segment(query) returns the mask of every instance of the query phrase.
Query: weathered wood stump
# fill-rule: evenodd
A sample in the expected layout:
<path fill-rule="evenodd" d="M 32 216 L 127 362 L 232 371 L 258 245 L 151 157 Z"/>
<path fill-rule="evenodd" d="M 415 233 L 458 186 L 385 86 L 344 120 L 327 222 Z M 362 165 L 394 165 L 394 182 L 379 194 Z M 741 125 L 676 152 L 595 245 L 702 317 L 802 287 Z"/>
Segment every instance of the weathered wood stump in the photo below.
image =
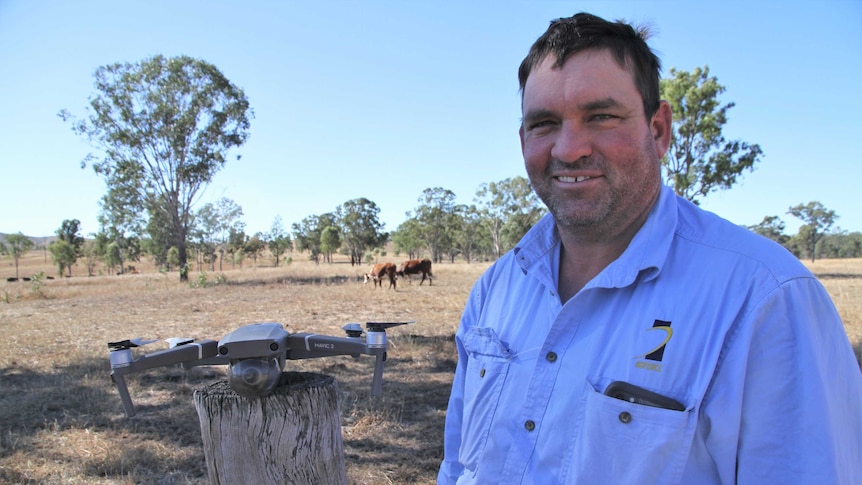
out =
<path fill-rule="evenodd" d="M 195 406 L 199 417 L 209 481 L 213 484 L 347 484 L 343 452 L 341 425 L 336 383 L 333 377 L 319 374 L 300 372 L 285 372 L 272 394 L 260 399 L 248 399 L 236 394 L 224 380 L 194 392 Z"/>

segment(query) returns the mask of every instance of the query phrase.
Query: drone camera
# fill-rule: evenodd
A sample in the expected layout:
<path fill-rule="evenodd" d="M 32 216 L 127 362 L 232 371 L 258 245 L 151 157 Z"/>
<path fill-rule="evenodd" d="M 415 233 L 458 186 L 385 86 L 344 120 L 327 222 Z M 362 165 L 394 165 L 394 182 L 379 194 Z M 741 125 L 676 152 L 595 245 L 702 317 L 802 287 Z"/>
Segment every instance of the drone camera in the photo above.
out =
<path fill-rule="evenodd" d="M 277 358 L 265 359 L 252 359 L 241 360 L 231 363 L 228 370 L 228 379 L 230 387 L 238 394 L 247 398 L 258 398 L 270 394 L 277 384 L 282 371 L 282 367 Z"/>

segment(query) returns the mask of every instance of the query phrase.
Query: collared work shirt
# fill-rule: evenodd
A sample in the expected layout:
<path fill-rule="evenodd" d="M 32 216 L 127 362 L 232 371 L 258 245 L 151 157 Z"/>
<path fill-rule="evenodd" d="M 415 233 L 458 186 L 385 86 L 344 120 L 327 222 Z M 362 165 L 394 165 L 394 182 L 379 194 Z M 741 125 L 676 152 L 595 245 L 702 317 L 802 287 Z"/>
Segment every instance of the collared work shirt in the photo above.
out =
<path fill-rule="evenodd" d="M 768 484 L 858 484 L 862 476 L 862 376 L 836 308 L 820 283 L 793 255 L 776 244 L 694 206 L 664 187 L 656 206 L 625 252 L 564 304 L 557 295 L 559 240 L 552 216 L 547 216 L 478 280 L 466 305 L 456 337 L 459 358 L 446 418 L 445 455 L 437 481 L 442 484 Z M 609 385 L 619 380 L 678 401 L 683 411 L 628 402 L 604 394 Z"/>

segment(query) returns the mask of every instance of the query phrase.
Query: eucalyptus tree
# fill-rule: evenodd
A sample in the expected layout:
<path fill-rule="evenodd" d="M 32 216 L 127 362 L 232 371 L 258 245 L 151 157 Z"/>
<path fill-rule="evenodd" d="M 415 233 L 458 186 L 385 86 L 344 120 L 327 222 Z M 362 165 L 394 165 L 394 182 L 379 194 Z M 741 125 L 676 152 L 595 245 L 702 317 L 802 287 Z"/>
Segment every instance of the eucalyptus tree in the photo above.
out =
<path fill-rule="evenodd" d="M 482 236 L 486 233 L 483 223 L 482 212 L 474 205 L 458 205 L 454 208 L 457 215 L 458 226 L 454 234 L 454 247 L 465 259 L 468 264 L 475 258 L 477 252 L 481 252 L 483 240 L 488 239 Z M 451 254 L 453 261 L 455 254 L 455 250 Z"/>
<path fill-rule="evenodd" d="M 266 236 L 266 241 L 270 252 L 275 259 L 275 266 L 278 268 L 280 257 L 292 248 L 292 242 L 289 233 L 286 232 L 283 225 L 281 216 L 277 215 L 274 219 L 269 233 Z"/>
<path fill-rule="evenodd" d="M 319 264 L 321 253 L 322 255 L 321 238 L 324 230 L 329 227 L 336 226 L 336 216 L 332 213 L 327 213 L 320 215 L 311 215 L 306 217 L 299 223 L 292 223 L 292 230 L 294 242 L 294 246 L 297 251 L 309 251 L 309 258 Z"/>
<path fill-rule="evenodd" d="M 815 261 L 816 245 L 830 229 L 838 218 L 834 211 L 827 209 L 818 201 L 812 201 L 807 204 L 799 204 L 788 209 L 788 213 L 803 221 L 804 225 L 800 227 L 799 238 L 804 242 L 804 246 L 813 263 Z"/>
<path fill-rule="evenodd" d="M 82 161 L 82 167 L 91 163 L 96 173 L 103 175 L 110 190 L 118 183 L 125 183 L 147 203 L 142 206 L 161 209 L 168 218 L 168 233 L 172 245 L 178 248 L 180 267 L 187 267 L 187 242 L 194 205 L 200 193 L 227 161 L 229 151 L 244 144 L 248 136 L 249 120 L 253 115 L 244 91 L 233 84 L 212 64 L 186 56 L 170 58 L 158 55 L 136 63 L 117 63 L 97 68 L 95 75 L 96 94 L 89 98 L 88 117 L 76 120 L 66 109 L 60 112 L 62 119 L 71 122 L 73 131 L 85 137 L 102 152 L 101 158 L 90 155 Z M 135 170 L 138 176 L 130 180 L 116 180 L 112 175 L 118 170 Z M 180 281 L 188 280 L 187 271 L 180 271 Z"/>
<path fill-rule="evenodd" d="M 337 227 L 333 226 L 328 226 L 322 231 L 320 241 L 320 248 L 324 261 L 331 264 L 332 262 L 332 254 L 338 250 L 343 244 L 341 233 Z"/>
<path fill-rule="evenodd" d="M 83 245 L 85 241 L 84 237 L 80 235 L 80 221 L 77 219 L 67 219 L 62 221 L 61 226 L 55 232 L 60 240 L 62 240 L 70 244 L 74 250 L 75 254 L 80 254 Z"/>
<path fill-rule="evenodd" d="M 762 236 L 766 237 L 783 245 L 787 243 L 791 236 L 784 234 L 784 232 L 786 225 L 778 216 L 766 216 L 758 225 L 746 226 L 748 229 Z"/>
<path fill-rule="evenodd" d="M 456 195 L 450 190 L 437 187 L 433 188 L 426 188 L 418 200 L 420 204 L 414 211 L 414 216 L 419 224 L 420 236 L 424 244 L 431 253 L 431 259 L 435 262 L 441 262 L 443 254 L 451 250 L 454 239 L 453 229 L 457 226 L 456 222 L 455 201 Z"/>
<path fill-rule="evenodd" d="M 0 254 L 8 255 L 14 259 L 16 279 L 19 279 L 19 258 L 32 249 L 35 245 L 31 239 L 20 232 L 16 234 L 10 234 L 5 236 L 5 243 L 0 243 Z"/>
<path fill-rule="evenodd" d="M 366 198 L 358 198 L 344 202 L 335 209 L 337 224 L 340 229 L 343 243 L 346 249 L 352 265 L 362 264 L 363 256 L 367 250 L 384 246 L 388 240 L 389 235 L 384 230 L 384 225 L 379 219 L 380 208 L 372 201 Z"/>
<path fill-rule="evenodd" d="M 55 232 L 59 238 L 47 246 L 47 250 L 51 253 L 53 262 L 58 266 L 59 274 L 61 277 L 66 269 L 68 272 L 68 276 L 71 276 L 71 268 L 77 262 L 78 256 L 82 255 L 82 247 L 84 243 L 84 238 L 79 234 L 80 228 L 80 221 L 76 219 L 68 219 L 62 221 L 61 226 Z"/>
<path fill-rule="evenodd" d="M 218 211 L 215 205 L 211 203 L 206 203 L 194 214 L 191 233 L 198 243 L 199 253 L 205 255 L 210 265 L 211 271 L 215 271 L 216 250 L 220 231 L 220 223 Z"/>
<path fill-rule="evenodd" d="M 67 271 L 67 276 L 72 277 L 71 269 L 77 260 L 78 252 L 72 244 L 62 239 L 57 239 L 48 244 L 48 251 L 51 253 L 53 262 L 58 266 L 58 275 L 62 277 L 65 271 Z"/>
<path fill-rule="evenodd" d="M 671 78 L 660 80 L 661 97 L 669 102 L 673 112 L 673 125 L 671 146 L 662 161 L 663 169 L 667 182 L 677 194 L 693 202 L 715 190 L 731 188 L 744 171 L 751 171 L 762 154 L 761 146 L 738 140 L 727 141 L 721 132 L 728 120 L 727 113 L 736 104 L 732 102 L 721 105 L 718 97 L 727 90 L 714 76 L 710 77 L 708 65 L 690 72 L 670 68 Z"/>
<path fill-rule="evenodd" d="M 420 222 L 407 213 L 408 219 L 401 223 L 391 236 L 396 251 L 406 253 L 408 259 L 416 259 L 423 246 Z"/>
<path fill-rule="evenodd" d="M 219 259 L 219 270 L 223 270 L 223 257 L 229 243 L 230 235 L 234 232 L 241 232 L 246 225 L 240 220 L 243 214 L 242 208 L 234 201 L 223 196 L 215 203 L 206 203 L 198 210 L 193 219 L 193 234 L 202 250 L 206 252 L 211 266 L 211 271 L 215 271 L 215 260 Z"/>
<path fill-rule="evenodd" d="M 234 254 L 233 238 L 235 234 L 244 234 L 245 224 L 242 220 L 243 212 L 241 206 L 234 201 L 226 197 L 222 197 L 216 202 L 216 207 L 219 218 L 218 228 L 219 234 L 217 240 L 220 255 L 219 262 L 219 269 L 221 272 L 224 253 Z"/>
<path fill-rule="evenodd" d="M 500 257 L 503 253 L 514 246 L 520 239 L 547 211 L 532 189 L 527 178 L 520 176 L 481 185 L 476 194 L 475 200 L 482 215 L 482 220 L 491 239 L 496 259 Z"/>

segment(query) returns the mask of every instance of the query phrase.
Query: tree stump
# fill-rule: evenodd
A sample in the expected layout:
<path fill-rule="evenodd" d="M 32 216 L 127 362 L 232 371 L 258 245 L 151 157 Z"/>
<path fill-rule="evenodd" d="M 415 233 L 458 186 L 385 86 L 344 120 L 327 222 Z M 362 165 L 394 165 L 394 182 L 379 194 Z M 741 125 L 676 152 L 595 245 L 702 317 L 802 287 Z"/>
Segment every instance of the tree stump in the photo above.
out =
<path fill-rule="evenodd" d="M 236 394 L 225 380 L 194 392 L 195 406 L 199 417 L 209 481 L 213 484 L 347 484 L 343 452 L 340 413 L 335 379 L 331 376 L 301 372 L 285 372 L 272 394 L 260 399 L 248 399 Z"/>

